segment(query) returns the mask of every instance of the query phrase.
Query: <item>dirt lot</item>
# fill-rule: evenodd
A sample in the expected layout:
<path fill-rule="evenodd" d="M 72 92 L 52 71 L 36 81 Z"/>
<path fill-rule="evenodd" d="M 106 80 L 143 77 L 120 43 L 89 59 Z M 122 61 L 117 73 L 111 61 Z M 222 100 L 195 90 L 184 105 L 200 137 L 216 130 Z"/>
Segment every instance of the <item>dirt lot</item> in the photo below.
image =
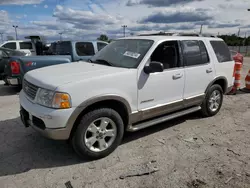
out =
<path fill-rule="evenodd" d="M 217 188 L 221 187 L 230 188 L 250 188 L 250 128 L 250 94 L 241 93 L 235 96 L 225 96 L 224 104 L 219 114 L 213 118 L 201 119 L 197 113 L 169 122 L 155 126 L 133 134 L 127 134 L 122 145 L 112 154 L 108 157 L 97 161 L 83 161 L 78 158 L 67 143 L 48 140 L 42 137 L 30 128 L 24 128 L 20 121 L 18 114 L 19 107 L 18 98 L 18 92 L 12 88 L 4 87 L 1 81 L 0 89 L 0 188 L 27 188 L 56 188 L 73 187 L 100 188 L 104 187 L 108 188 L 115 187 L 120 188 L 124 187 L 147 188 L 201 188 L 206 187 Z M 244 78 L 250 66 L 250 59 L 246 59 L 243 74 Z"/>

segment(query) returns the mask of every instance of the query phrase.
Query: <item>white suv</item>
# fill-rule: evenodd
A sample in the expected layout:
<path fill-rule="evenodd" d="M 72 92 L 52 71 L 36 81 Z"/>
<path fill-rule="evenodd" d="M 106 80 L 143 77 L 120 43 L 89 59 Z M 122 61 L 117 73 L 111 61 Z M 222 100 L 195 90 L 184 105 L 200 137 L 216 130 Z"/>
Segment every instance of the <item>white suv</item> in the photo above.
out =
<path fill-rule="evenodd" d="M 223 94 L 230 90 L 233 84 L 233 74 L 234 64 L 229 49 L 222 39 L 217 38 L 172 36 L 137 36 L 117 40 L 108 45 L 87 62 L 78 62 L 70 64 L 58 65 L 37 69 L 26 74 L 23 83 L 23 89 L 20 94 L 21 118 L 25 126 L 31 126 L 45 136 L 57 140 L 70 140 L 76 152 L 81 156 L 96 158 L 105 157 L 116 149 L 121 142 L 125 131 L 135 131 L 200 110 L 204 117 L 208 117 L 217 114 L 221 107 L 223 100 Z"/>
<path fill-rule="evenodd" d="M 16 50 L 21 51 L 25 53 L 29 56 L 34 55 L 36 55 L 36 51 L 35 44 L 33 42 L 26 40 L 27 41 L 19 40 L 15 40 L 11 41 L 7 41 L 0 45 L 0 47 Z"/>

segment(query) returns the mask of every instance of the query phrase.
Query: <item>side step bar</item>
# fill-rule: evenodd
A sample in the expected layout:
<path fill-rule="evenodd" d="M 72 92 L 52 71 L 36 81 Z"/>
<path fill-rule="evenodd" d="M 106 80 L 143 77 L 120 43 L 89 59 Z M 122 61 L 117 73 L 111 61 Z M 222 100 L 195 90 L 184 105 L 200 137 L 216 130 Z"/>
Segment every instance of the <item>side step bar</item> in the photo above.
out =
<path fill-rule="evenodd" d="M 198 107 L 194 107 L 181 111 L 168 115 L 158 118 L 141 123 L 134 125 L 129 125 L 127 131 L 132 132 L 134 132 L 151 126 L 167 121 L 189 114 L 200 110 L 201 108 L 199 105 Z"/>

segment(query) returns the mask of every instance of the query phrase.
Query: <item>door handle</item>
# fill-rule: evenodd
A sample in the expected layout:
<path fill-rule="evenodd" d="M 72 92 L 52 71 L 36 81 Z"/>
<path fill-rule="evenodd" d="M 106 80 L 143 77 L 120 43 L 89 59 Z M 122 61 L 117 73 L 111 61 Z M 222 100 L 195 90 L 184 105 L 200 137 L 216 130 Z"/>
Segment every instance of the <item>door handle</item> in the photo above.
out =
<path fill-rule="evenodd" d="M 178 74 L 173 75 L 173 80 L 179 79 L 184 75 L 180 73 Z"/>
<path fill-rule="evenodd" d="M 212 68 L 210 68 L 206 70 L 206 73 L 210 73 L 213 72 Z"/>

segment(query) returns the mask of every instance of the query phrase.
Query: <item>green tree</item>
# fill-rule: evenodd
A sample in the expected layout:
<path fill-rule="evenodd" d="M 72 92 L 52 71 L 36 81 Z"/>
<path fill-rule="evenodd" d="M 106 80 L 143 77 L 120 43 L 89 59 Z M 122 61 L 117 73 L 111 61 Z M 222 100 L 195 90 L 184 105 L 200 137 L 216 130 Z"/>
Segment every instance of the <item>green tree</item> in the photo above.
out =
<path fill-rule="evenodd" d="M 101 35 L 99 35 L 101 36 L 96 39 L 98 40 L 108 42 L 109 40 L 108 36 L 103 34 Z"/>

